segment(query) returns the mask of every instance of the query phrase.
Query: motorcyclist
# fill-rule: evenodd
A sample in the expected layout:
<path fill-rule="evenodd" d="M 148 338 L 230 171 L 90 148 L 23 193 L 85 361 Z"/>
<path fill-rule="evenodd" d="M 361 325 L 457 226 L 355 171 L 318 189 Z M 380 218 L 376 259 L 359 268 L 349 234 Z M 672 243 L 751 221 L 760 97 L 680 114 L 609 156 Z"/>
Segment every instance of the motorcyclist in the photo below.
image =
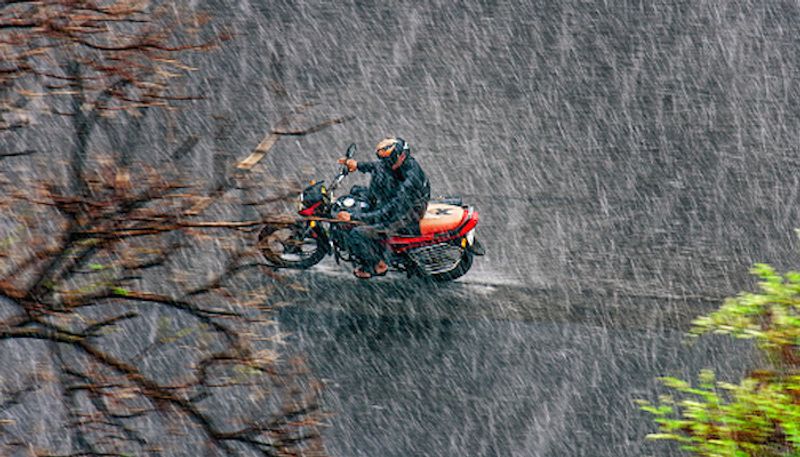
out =
<path fill-rule="evenodd" d="M 410 147 L 406 141 L 397 137 L 389 137 L 380 141 L 376 147 L 377 161 L 366 163 L 344 158 L 339 159 L 339 163 L 346 165 L 350 172 L 358 171 L 371 174 L 368 196 L 372 204 L 370 211 L 349 213 L 343 210 L 337 214 L 337 219 L 344 221 L 356 220 L 365 224 L 354 227 L 349 234 L 348 245 L 360 265 L 353 271 L 357 277 L 365 279 L 386 274 L 388 267 L 384 259 L 386 251 L 381 242 L 391 234 L 419 234 L 419 221 L 424 216 L 430 196 L 430 187 L 428 179 L 419 164 L 411 155 Z"/>

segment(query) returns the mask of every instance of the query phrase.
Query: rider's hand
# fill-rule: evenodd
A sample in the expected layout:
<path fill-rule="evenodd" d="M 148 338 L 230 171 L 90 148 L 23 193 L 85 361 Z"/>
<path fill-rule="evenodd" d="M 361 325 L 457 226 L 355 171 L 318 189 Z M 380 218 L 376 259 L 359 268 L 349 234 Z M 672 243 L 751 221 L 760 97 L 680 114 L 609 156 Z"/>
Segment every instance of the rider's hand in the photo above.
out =
<path fill-rule="evenodd" d="M 348 168 L 349 172 L 353 172 L 356 171 L 357 167 L 357 161 L 353 159 L 341 158 L 339 160 L 338 158 L 338 163 L 344 165 Z"/>
<path fill-rule="evenodd" d="M 349 222 L 351 219 L 351 214 L 345 211 L 341 211 L 337 213 L 336 218 L 341 221 L 345 222 Z"/>

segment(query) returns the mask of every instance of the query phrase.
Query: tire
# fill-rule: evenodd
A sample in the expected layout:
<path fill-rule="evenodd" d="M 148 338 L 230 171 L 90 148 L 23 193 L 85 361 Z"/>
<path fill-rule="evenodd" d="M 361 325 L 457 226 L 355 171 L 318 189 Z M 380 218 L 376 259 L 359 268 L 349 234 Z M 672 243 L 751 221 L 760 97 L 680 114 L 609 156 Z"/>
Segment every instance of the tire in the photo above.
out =
<path fill-rule="evenodd" d="M 266 260 L 274 266 L 282 268 L 307 269 L 317 264 L 325 257 L 327 250 L 323 240 L 319 237 L 306 236 L 300 239 L 307 230 L 307 224 L 302 223 L 287 226 L 277 225 L 267 225 L 259 232 L 257 245 Z"/>
<path fill-rule="evenodd" d="M 454 280 L 466 274 L 472 266 L 474 254 L 469 249 L 465 250 L 457 267 L 452 270 L 443 273 L 430 275 L 428 277 L 437 282 L 445 282 Z"/>

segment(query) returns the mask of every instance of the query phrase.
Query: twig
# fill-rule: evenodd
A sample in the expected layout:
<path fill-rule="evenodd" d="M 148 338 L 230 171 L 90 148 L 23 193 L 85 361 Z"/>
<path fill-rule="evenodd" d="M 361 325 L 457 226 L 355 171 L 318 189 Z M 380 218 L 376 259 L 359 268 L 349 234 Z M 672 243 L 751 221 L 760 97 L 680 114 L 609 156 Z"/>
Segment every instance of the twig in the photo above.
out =
<path fill-rule="evenodd" d="M 304 136 L 309 134 L 318 132 L 330 126 L 343 123 L 348 121 L 354 119 L 354 116 L 339 117 L 341 118 L 330 119 L 306 129 L 294 130 L 277 129 L 273 130 L 264 138 L 250 155 L 237 164 L 237 169 L 247 170 L 251 169 L 260 161 L 282 136 Z"/>
<path fill-rule="evenodd" d="M 11 157 L 15 157 L 29 155 L 34 154 L 38 151 L 32 150 L 23 150 L 23 151 L 8 153 L 0 153 L 0 159 Z"/>

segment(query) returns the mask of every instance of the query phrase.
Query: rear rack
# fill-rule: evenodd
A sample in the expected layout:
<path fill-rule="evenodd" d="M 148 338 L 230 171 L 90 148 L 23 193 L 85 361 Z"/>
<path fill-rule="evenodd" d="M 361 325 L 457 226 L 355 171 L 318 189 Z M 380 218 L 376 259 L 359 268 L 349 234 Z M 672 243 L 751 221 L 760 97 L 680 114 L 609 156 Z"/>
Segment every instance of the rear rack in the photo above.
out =
<path fill-rule="evenodd" d="M 437 203 L 448 204 L 458 206 L 463 206 L 463 199 L 458 196 L 441 196 L 430 199 L 429 203 Z"/>

